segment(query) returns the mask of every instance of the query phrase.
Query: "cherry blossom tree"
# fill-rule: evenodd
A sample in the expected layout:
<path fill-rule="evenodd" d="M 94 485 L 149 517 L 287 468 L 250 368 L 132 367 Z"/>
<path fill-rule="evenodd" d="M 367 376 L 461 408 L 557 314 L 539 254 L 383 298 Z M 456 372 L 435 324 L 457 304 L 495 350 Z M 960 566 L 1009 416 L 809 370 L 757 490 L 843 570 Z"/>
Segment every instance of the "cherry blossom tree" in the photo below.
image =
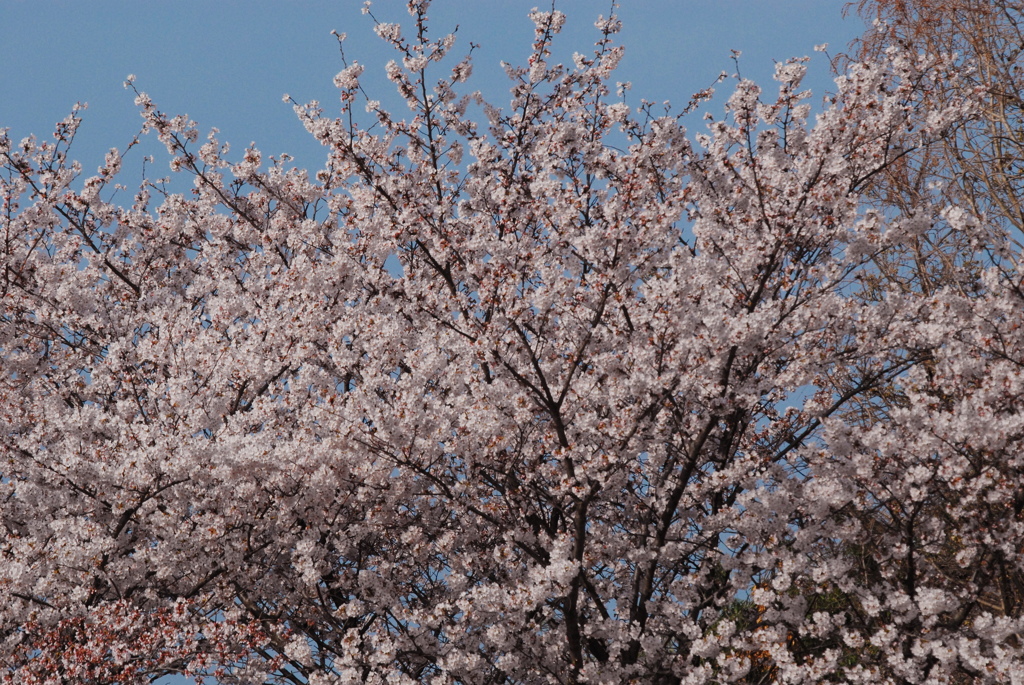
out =
<path fill-rule="evenodd" d="M 802 58 L 778 65 L 773 96 L 739 78 L 722 118 L 691 136 L 678 115 L 646 101 L 631 107 L 611 84 L 621 54 L 615 17 L 599 19 L 596 48 L 565 66 L 551 56 L 562 13 L 534 11 L 535 37 L 527 66 L 507 68 L 512 99 L 500 109 L 466 88 L 472 61 L 451 59 L 455 37 L 427 34 L 427 1 L 412 0 L 410 26 L 374 21 L 378 35 L 398 51 L 386 70 L 409 112 L 387 112 L 360 88 L 363 64 L 348 62 L 336 78 L 341 114 L 329 117 L 318 103 L 294 104 L 299 117 L 328 153 L 324 168 L 311 174 L 249 148 L 232 162 L 226 145 L 136 91 L 146 133 L 166 144 L 174 179 L 144 179 L 130 205 L 114 203 L 124 153 L 114 149 L 93 177 L 68 157 L 80 114 L 59 123 L 54 141 L 2 139 L 2 426 L 0 633 L 4 683 L 146 682 L 172 672 L 229 683 L 429 683 L 1008 682 L 1021 676 L 1024 524 L 1024 293 L 1017 252 L 986 217 L 935 195 L 909 218 L 880 212 L 863 193 L 913 145 L 927 145 L 977 112 L 971 89 L 938 103 L 932 94 L 961 76 L 947 60 L 892 50 L 848 68 L 812 123 Z M 955 231 L 977 263 L 951 286 L 922 291 L 878 278 L 878 255 L 915 238 L 937 221 Z"/>

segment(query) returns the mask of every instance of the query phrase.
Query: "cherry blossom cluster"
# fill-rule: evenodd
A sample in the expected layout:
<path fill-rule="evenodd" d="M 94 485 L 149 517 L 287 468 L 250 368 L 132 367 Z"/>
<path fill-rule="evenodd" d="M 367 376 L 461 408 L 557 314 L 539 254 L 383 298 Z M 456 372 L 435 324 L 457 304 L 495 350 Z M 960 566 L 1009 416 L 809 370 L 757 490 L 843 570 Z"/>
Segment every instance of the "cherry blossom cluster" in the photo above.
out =
<path fill-rule="evenodd" d="M 58 125 L 54 141 L 0 139 L 0 307 L 0 678 L 12 683 L 144 682 L 172 672 L 229 683 L 848 683 L 1012 682 L 1024 658 L 1024 280 L 1009 236 L 967 208 L 924 204 L 910 216 L 863 200 L 876 176 L 975 111 L 971 99 L 930 106 L 929 90 L 959 75 L 939 58 L 890 52 L 877 62 L 851 65 L 812 121 L 804 58 L 778 65 L 774 94 L 739 78 L 721 117 L 690 133 L 679 116 L 648 101 L 630 105 L 612 79 L 622 55 L 616 17 L 600 18 L 594 50 L 558 65 L 551 47 L 565 19 L 559 11 L 533 11 L 534 39 L 526 66 L 507 66 L 511 101 L 499 108 L 466 88 L 472 62 L 453 59 L 454 35 L 430 38 L 426 0 L 415 0 L 407 27 L 370 18 L 397 56 L 385 69 L 408 110 L 390 113 L 362 90 L 363 64 L 351 62 L 336 76 L 340 111 L 330 116 L 319 103 L 292 103 L 303 125 L 326 149 L 325 167 L 309 173 L 251 147 L 238 155 L 186 117 L 167 115 L 136 90 L 144 130 L 167 146 L 172 179 L 144 179 L 130 204 L 114 202 L 127 153 L 113 149 L 92 177 L 67 155 L 81 118 L 77 110 Z M 947 255 L 941 287 L 922 287 L 912 273 L 880 279 L 884 256 L 937 228 L 963 235 L 964 253 Z"/>

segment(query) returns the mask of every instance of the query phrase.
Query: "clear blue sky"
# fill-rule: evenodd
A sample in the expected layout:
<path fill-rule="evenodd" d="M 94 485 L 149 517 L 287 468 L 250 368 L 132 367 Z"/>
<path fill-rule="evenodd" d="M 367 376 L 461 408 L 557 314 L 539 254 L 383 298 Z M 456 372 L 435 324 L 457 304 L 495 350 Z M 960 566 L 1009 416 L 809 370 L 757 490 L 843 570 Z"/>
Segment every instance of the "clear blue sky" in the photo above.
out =
<path fill-rule="evenodd" d="M 76 101 L 90 104 L 72 154 L 90 175 L 110 146 L 125 147 L 141 122 L 123 81 L 130 72 L 163 112 L 189 114 L 204 130 L 216 126 L 238 154 L 252 141 L 266 154 L 291 153 L 300 166 L 318 166 L 325 157 L 280 98 L 286 92 L 301 102 L 319 98 L 329 113 L 337 97 L 331 79 L 342 67 L 331 29 L 347 33 L 346 55 L 368 66 L 364 79 L 374 97 L 386 103 L 391 89 L 383 75 L 383 66 L 393 55 L 373 34 L 370 19 L 361 15 L 359 0 L 0 0 L 0 128 L 9 128 L 15 141 L 31 133 L 47 137 Z M 729 50 L 742 50 L 741 72 L 769 89 L 773 63 L 794 56 L 814 55 L 808 84 L 818 95 L 832 86 L 826 58 L 811 52 L 816 44 L 829 43 L 833 55 L 864 29 L 857 17 L 842 18 L 843 0 L 622 0 L 624 59 L 615 80 L 632 81 L 631 103 L 643 98 L 685 105 L 691 94 L 708 86 L 721 70 L 734 71 Z M 438 36 L 459 25 L 456 56 L 462 56 L 469 41 L 480 44 L 470 85 L 499 105 L 506 88 L 500 61 L 519 63 L 527 56 L 533 28 L 526 15 L 533 6 L 549 7 L 551 0 L 435 0 L 430 15 Z M 611 0 L 559 0 L 557 7 L 570 17 L 555 52 L 565 62 L 574 51 L 587 53 L 597 35 L 592 23 L 599 13 L 608 13 Z M 400 0 L 376 0 L 373 11 L 383 21 L 409 21 Z M 125 161 L 125 182 L 132 181 L 142 162 L 140 154 Z M 177 685 L 188 681 L 170 677 L 161 683 Z"/>

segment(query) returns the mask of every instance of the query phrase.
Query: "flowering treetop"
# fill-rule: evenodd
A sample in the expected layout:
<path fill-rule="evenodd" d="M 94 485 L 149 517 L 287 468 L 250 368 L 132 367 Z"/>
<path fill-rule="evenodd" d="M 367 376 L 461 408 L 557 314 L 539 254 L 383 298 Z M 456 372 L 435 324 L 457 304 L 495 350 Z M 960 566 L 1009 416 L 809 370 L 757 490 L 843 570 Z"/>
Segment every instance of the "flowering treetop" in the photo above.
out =
<path fill-rule="evenodd" d="M 959 76 L 940 59 L 892 52 L 849 68 L 813 123 L 800 59 L 778 65 L 774 96 L 740 79 L 721 119 L 691 137 L 678 117 L 647 103 L 632 109 L 607 86 L 621 55 L 615 17 L 599 19 L 597 47 L 568 66 L 551 62 L 551 44 L 565 17 L 557 11 L 531 13 L 536 34 L 527 66 L 508 68 L 511 102 L 501 109 L 466 91 L 469 58 L 448 67 L 454 37 L 430 38 L 423 0 L 408 3 L 412 27 L 376 22 L 377 34 L 398 52 L 386 70 L 409 110 L 389 113 L 363 95 L 356 61 L 337 74 L 340 115 L 298 103 L 295 112 L 328 153 L 324 168 L 311 174 L 249 148 L 233 163 L 221 142 L 137 92 L 145 129 L 166 144 L 172 170 L 193 180 L 188 193 L 145 179 L 130 206 L 113 202 L 123 153 L 113 149 L 96 175 L 85 178 L 66 151 L 80 119 L 75 112 L 58 126 L 55 142 L 1 140 L 2 228 L 0 563 L 0 650 L 6 683 L 143 682 L 166 673 L 214 675 L 224 683 L 456 683 L 939 682 L 1008 682 L 1021 656 L 1022 294 L 1015 256 L 1002 233 L 965 209 L 923 202 L 911 216 L 865 206 L 862 195 L 881 171 L 974 112 L 971 98 L 935 106 L 928 89 Z M 948 287 L 924 291 L 911 280 L 877 278 L 886 252 L 941 226 L 964 236 L 965 253 L 946 255 L 960 277 Z M 357 124 L 364 105 L 374 125 Z"/>

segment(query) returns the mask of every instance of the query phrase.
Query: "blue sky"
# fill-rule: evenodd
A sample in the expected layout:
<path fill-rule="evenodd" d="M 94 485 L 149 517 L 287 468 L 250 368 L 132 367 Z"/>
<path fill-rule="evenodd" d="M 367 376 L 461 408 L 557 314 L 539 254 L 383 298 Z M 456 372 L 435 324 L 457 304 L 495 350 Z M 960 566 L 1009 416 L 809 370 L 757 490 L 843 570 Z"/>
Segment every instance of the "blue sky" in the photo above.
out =
<path fill-rule="evenodd" d="M 0 0 L 0 128 L 8 128 L 15 141 L 31 133 L 46 137 L 77 101 L 90 104 L 72 153 L 90 175 L 112 145 L 123 149 L 141 125 L 131 94 L 121 84 L 130 72 L 163 112 L 191 115 L 203 131 L 216 126 L 237 155 L 253 141 L 266 154 L 291 153 L 299 166 L 319 166 L 325 156 L 281 98 L 287 92 L 300 102 L 318 98 L 329 113 L 337 96 L 331 80 L 342 67 L 332 30 L 347 33 L 346 56 L 368 66 L 363 79 L 373 97 L 387 103 L 391 90 L 382 69 L 393 53 L 372 34 L 372 22 L 360 12 L 362 0 Z M 855 16 L 843 20 L 843 0 L 622 0 L 624 59 L 615 80 L 633 82 L 629 102 L 669 100 L 683 107 L 691 94 L 710 85 L 721 70 L 734 71 L 730 50 L 742 50 L 741 73 L 769 88 L 774 62 L 793 56 L 814 55 L 807 84 L 817 95 L 832 87 L 827 59 L 812 52 L 815 44 L 828 43 L 834 55 L 865 28 Z M 436 0 L 429 15 L 438 36 L 459 25 L 456 56 L 460 58 L 470 41 L 480 44 L 470 85 L 500 106 L 507 86 L 499 62 L 521 63 L 528 53 L 533 27 L 526 14 L 536 5 L 551 6 L 541 0 Z M 607 14 L 611 3 L 605 0 L 559 0 L 557 7 L 570 17 L 555 50 L 564 62 L 575 51 L 587 53 L 597 35 L 592 25 L 598 14 Z M 403 1 L 376 0 L 373 11 L 381 21 L 408 21 Z M 141 152 L 125 161 L 125 183 L 141 168 Z M 185 679 L 166 678 L 163 685 L 181 685 Z"/>

